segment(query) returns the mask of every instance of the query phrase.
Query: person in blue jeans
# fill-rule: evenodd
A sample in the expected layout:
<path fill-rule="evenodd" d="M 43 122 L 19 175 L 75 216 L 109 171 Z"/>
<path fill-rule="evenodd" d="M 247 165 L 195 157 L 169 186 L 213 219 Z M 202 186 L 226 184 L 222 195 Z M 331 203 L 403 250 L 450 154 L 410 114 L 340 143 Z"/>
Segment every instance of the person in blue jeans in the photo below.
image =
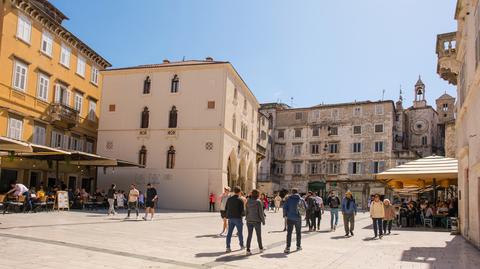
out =
<path fill-rule="evenodd" d="M 335 231 L 338 224 L 339 210 L 340 204 L 341 204 L 340 200 L 334 191 L 332 191 L 331 190 L 330 195 L 327 200 L 327 204 L 330 208 L 331 216 L 331 222 L 330 220 L 331 226 L 331 231 Z"/>
<path fill-rule="evenodd" d="M 240 197 L 241 190 L 238 186 L 233 188 L 234 194 L 233 196 L 229 197 L 227 201 L 225 206 L 226 216 L 228 220 L 228 230 L 226 240 L 226 251 L 227 253 L 231 252 L 231 240 L 233 232 L 235 228 L 237 229 L 240 246 L 241 249 L 244 249 L 243 234 L 243 223 L 244 207 L 245 209 L 244 201 Z"/>
<path fill-rule="evenodd" d="M 290 253 L 291 240 L 293 229 L 295 226 L 296 236 L 296 241 L 297 251 L 301 251 L 301 221 L 302 219 L 301 212 L 299 212 L 299 203 L 303 203 L 303 208 L 306 209 L 307 207 L 306 203 L 300 196 L 297 189 L 292 189 L 291 194 L 284 204 L 283 209 L 283 214 L 287 221 L 287 230 L 286 247 L 284 253 Z"/>
<path fill-rule="evenodd" d="M 354 230 L 355 215 L 357 214 L 357 208 L 355 200 L 351 191 L 347 191 L 342 201 L 342 212 L 344 224 L 345 232 L 345 236 L 347 237 L 351 235 L 352 237 L 354 234 L 353 232 Z"/>

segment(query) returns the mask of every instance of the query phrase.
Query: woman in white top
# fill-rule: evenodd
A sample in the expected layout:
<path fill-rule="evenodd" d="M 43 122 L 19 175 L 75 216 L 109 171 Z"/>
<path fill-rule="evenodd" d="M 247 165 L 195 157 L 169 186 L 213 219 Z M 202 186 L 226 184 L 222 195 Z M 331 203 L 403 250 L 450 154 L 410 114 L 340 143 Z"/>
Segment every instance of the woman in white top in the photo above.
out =
<path fill-rule="evenodd" d="M 370 215 L 373 221 L 374 237 L 374 239 L 377 238 L 378 232 L 379 230 L 379 234 L 380 240 L 383 236 L 383 219 L 385 215 L 384 206 L 383 202 L 381 201 L 380 200 L 380 195 L 376 194 L 373 201 L 371 202 L 370 209 Z"/>

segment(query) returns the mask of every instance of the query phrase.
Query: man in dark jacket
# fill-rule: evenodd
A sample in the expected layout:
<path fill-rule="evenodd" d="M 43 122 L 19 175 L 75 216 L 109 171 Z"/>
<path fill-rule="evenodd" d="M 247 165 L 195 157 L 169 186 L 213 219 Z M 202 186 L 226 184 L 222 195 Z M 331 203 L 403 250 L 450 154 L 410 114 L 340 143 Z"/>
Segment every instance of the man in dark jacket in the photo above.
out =
<path fill-rule="evenodd" d="M 287 220 L 287 235 L 285 253 L 290 253 L 291 240 L 293 229 L 295 226 L 296 235 L 296 239 L 297 251 L 301 250 L 301 221 L 302 219 L 301 212 L 299 212 L 299 208 L 308 208 L 305 202 L 300 196 L 297 189 L 292 189 L 291 193 L 292 193 L 286 201 L 283 207 L 284 216 Z M 301 203 L 301 205 L 298 204 Z"/>
<path fill-rule="evenodd" d="M 342 212 L 344 224 L 345 232 L 345 236 L 348 237 L 349 235 L 353 236 L 355 216 L 357 213 L 357 208 L 355 200 L 351 191 L 347 191 L 345 196 L 342 201 L 341 208 L 342 206 Z"/>
<path fill-rule="evenodd" d="M 243 201 L 240 197 L 241 188 L 237 186 L 233 188 L 234 195 L 228 198 L 225 208 L 228 221 L 228 230 L 226 240 L 226 253 L 231 252 L 230 244 L 234 228 L 237 227 L 238 236 L 241 249 L 244 249 L 243 236 L 243 222 L 242 218 L 244 214 L 244 208 L 245 206 Z"/>

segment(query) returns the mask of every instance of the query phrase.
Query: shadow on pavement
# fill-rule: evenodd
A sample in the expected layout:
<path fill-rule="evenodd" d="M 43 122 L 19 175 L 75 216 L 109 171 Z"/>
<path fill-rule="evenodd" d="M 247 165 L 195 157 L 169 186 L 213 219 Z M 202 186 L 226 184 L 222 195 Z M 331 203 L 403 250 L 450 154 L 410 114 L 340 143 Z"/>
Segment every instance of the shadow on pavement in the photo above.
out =
<path fill-rule="evenodd" d="M 199 253 L 195 254 L 195 257 L 199 258 L 202 257 L 217 257 L 222 255 L 225 254 L 225 251 L 220 251 L 222 252 L 213 252 L 207 253 L 209 252 L 203 253 Z"/>
<path fill-rule="evenodd" d="M 346 237 L 348 236 L 334 236 L 329 238 L 336 240 L 342 239 L 346 239 L 350 238 L 350 236 Z"/>
<path fill-rule="evenodd" d="M 378 238 L 371 237 L 367 237 L 361 240 L 366 241 L 370 241 L 381 240 L 377 237 Z"/>
<path fill-rule="evenodd" d="M 287 258 L 288 255 L 282 252 L 283 253 L 276 253 L 264 254 L 259 257 L 266 258 L 274 258 L 272 259 L 281 258 Z"/>
<path fill-rule="evenodd" d="M 198 235 L 194 237 L 196 238 L 221 238 L 225 237 L 225 236 L 217 234 L 209 234 L 205 235 Z"/>
<path fill-rule="evenodd" d="M 270 231 L 267 233 L 284 233 L 285 232 L 286 234 L 286 231 L 282 230 L 278 230 L 280 231 Z"/>
<path fill-rule="evenodd" d="M 446 246 L 438 247 L 412 247 L 408 250 L 402 252 L 401 261 L 429 264 L 431 268 L 440 268 L 438 269 L 447 268 L 478 268 L 478 264 L 480 263 L 480 257 L 479 252 L 475 247 L 471 245 L 461 236 L 456 236 L 450 241 L 446 241 Z"/>

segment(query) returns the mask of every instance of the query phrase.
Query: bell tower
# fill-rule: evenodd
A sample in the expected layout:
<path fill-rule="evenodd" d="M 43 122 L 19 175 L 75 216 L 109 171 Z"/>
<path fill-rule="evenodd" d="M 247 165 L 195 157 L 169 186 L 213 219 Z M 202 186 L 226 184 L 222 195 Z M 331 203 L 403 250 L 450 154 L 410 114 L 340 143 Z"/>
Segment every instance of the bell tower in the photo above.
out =
<path fill-rule="evenodd" d="M 455 98 L 451 96 L 445 92 L 444 94 L 437 99 L 436 100 L 436 106 L 437 106 L 436 110 L 439 116 L 439 123 L 442 124 L 449 122 L 455 119 Z"/>
<path fill-rule="evenodd" d="M 419 78 L 415 85 L 415 97 L 413 107 L 416 108 L 422 108 L 426 107 L 427 103 L 425 97 L 425 85 L 421 79 L 420 75 Z"/>

